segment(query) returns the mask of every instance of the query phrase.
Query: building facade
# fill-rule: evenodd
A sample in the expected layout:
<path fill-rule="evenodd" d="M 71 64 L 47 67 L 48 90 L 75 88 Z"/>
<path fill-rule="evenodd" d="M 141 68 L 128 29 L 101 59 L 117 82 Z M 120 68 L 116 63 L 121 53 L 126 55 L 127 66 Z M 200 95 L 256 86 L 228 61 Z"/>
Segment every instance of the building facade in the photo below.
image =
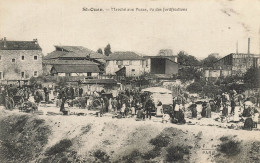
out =
<path fill-rule="evenodd" d="M 222 58 L 213 64 L 214 69 L 221 70 L 227 70 L 231 71 L 231 75 L 243 75 L 246 71 L 252 67 L 259 67 L 260 65 L 260 59 L 259 55 L 252 54 L 238 53 L 232 53 Z"/>
<path fill-rule="evenodd" d="M 110 56 L 106 58 L 106 75 L 114 75 L 122 69 L 124 69 L 124 76 L 129 77 L 136 77 L 140 76 L 144 74 L 147 67 L 145 59 L 141 56 L 133 52 L 125 51 L 127 52 L 115 52 L 111 54 L 110 55 Z"/>
<path fill-rule="evenodd" d="M 37 77 L 42 74 L 42 56 L 43 58 L 42 50 L 38 43 L 37 38 L 32 41 L 10 41 L 5 38 L 3 38 L 0 42 L 0 80 L 10 81 L 11 80 L 15 81 L 16 80 L 27 80 L 31 78 L 32 77 Z"/>
<path fill-rule="evenodd" d="M 178 72 L 179 66 L 177 56 L 173 55 L 173 53 L 171 49 L 161 49 L 156 56 L 144 56 L 145 60 L 146 58 L 147 67 L 146 71 L 152 74 L 170 75 L 177 74 Z"/>

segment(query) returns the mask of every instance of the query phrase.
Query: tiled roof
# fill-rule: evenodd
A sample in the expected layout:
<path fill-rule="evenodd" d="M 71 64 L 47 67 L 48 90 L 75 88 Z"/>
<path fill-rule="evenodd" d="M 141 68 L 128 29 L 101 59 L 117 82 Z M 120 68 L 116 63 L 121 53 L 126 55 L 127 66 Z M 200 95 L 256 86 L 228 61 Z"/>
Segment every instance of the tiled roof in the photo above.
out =
<path fill-rule="evenodd" d="M 124 51 L 117 51 L 119 52 L 115 52 L 109 55 L 106 59 L 107 60 L 144 60 L 144 58 L 134 52 L 128 51 L 122 52 Z"/>
<path fill-rule="evenodd" d="M 56 65 L 98 65 L 100 64 L 87 60 L 63 60 L 52 59 L 48 60 L 43 60 L 43 64 Z"/>
<path fill-rule="evenodd" d="M 58 73 L 84 73 L 91 72 L 96 73 L 100 72 L 99 69 L 97 65 L 55 65 L 51 68 Z"/>
<path fill-rule="evenodd" d="M 69 52 L 59 51 L 54 51 L 52 52 L 47 54 L 44 58 L 45 59 L 56 59 L 66 54 L 67 53 Z"/>
<path fill-rule="evenodd" d="M 64 55 L 63 55 L 59 57 L 66 58 L 84 58 L 88 56 L 93 59 L 101 59 L 106 57 L 103 55 L 86 48 L 81 46 L 55 46 L 57 50 L 58 49 L 62 49 L 64 53 L 64 51 L 65 51 Z"/>
<path fill-rule="evenodd" d="M 0 50 L 42 50 L 37 41 L 14 41 L 0 40 Z"/>

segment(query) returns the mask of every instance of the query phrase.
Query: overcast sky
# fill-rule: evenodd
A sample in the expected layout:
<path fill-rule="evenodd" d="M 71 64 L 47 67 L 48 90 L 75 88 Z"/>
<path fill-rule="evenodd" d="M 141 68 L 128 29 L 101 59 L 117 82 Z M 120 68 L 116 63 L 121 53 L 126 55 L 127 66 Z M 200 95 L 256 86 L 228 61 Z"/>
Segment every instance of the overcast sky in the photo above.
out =
<path fill-rule="evenodd" d="M 83 46 L 95 51 L 99 48 L 104 48 L 109 42 L 113 51 L 134 51 L 148 55 L 156 55 L 160 49 L 172 49 L 175 53 L 182 50 L 201 59 L 211 53 L 218 53 L 223 56 L 236 51 L 236 42 L 238 41 L 239 52 L 243 53 L 247 53 L 247 38 L 251 37 L 251 52 L 259 54 L 260 45 L 260 0 L 254 0 L 247 1 L 237 0 L 189 0 L 179 1 L 177 0 L 165 1 L 154 0 L 150 1 L 131 0 L 127 1 L 111 0 L 50 0 L 0 0 L 0 38 L 5 37 L 9 40 L 32 40 L 37 37 L 45 55 L 54 50 L 53 45 L 74 45 Z M 182 8 L 187 8 L 187 11 L 164 12 L 114 12 L 105 10 L 112 7 L 121 8 Z M 102 8 L 106 11 L 98 12 L 82 11 L 82 7 L 91 8 Z"/>

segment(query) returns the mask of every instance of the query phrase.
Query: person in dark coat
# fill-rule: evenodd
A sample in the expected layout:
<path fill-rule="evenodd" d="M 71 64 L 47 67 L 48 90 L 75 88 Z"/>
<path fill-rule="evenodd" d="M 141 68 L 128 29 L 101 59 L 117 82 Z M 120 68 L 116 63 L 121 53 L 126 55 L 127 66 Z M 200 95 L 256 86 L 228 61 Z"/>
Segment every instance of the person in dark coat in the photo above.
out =
<path fill-rule="evenodd" d="M 63 90 L 61 97 L 61 102 L 60 111 L 62 111 L 60 112 L 65 111 L 65 107 L 64 106 L 67 99 L 65 92 Z"/>
<path fill-rule="evenodd" d="M 144 120 L 145 118 L 145 116 L 143 108 L 141 108 L 141 109 L 137 111 L 136 121 L 137 120 Z"/>
<path fill-rule="evenodd" d="M 221 98 L 219 96 L 215 99 L 216 105 L 216 111 L 217 113 L 220 112 L 221 102 Z"/>
<path fill-rule="evenodd" d="M 186 123 L 185 117 L 183 109 L 180 109 L 179 112 L 178 119 L 178 123 L 182 124 Z"/>
<path fill-rule="evenodd" d="M 74 99 L 74 91 L 73 87 L 70 87 L 71 100 L 72 99 Z"/>
<path fill-rule="evenodd" d="M 197 106 L 194 102 L 192 105 L 191 103 L 190 109 L 192 113 L 192 118 L 197 118 Z"/>
<path fill-rule="evenodd" d="M 41 100 L 41 96 L 39 92 L 37 90 L 34 97 L 36 103 L 39 104 Z"/>
<path fill-rule="evenodd" d="M 236 104 L 235 106 L 235 100 L 233 95 L 231 98 L 231 115 L 233 113 L 234 115 L 235 108 Z"/>
<path fill-rule="evenodd" d="M 81 88 L 79 88 L 79 97 L 82 97 L 83 93 L 83 89 Z"/>
<path fill-rule="evenodd" d="M 202 109 L 201 114 L 202 117 L 206 117 L 207 103 L 205 101 L 202 105 Z"/>
<path fill-rule="evenodd" d="M 148 118 L 151 119 L 151 114 L 152 110 L 156 107 L 155 106 L 151 98 L 150 97 L 146 103 L 145 107 L 146 111 L 146 118 L 150 117 Z"/>
<path fill-rule="evenodd" d="M 228 107 L 226 103 L 223 105 L 222 116 L 226 117 L 228 114 Z"/>

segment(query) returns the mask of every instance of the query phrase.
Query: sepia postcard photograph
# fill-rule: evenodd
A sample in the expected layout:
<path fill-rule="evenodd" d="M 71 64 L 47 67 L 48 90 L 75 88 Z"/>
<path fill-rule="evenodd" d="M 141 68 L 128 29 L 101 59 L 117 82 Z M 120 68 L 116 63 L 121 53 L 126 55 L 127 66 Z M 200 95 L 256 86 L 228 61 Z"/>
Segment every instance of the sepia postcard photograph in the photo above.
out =
<path fill-rule="evenodd" d="M 7 163 L 260 163 L 260 127 L 259 123 L 260 101 L 260 0 L 88 0 L 0 0 L 0 163 Z"/>

